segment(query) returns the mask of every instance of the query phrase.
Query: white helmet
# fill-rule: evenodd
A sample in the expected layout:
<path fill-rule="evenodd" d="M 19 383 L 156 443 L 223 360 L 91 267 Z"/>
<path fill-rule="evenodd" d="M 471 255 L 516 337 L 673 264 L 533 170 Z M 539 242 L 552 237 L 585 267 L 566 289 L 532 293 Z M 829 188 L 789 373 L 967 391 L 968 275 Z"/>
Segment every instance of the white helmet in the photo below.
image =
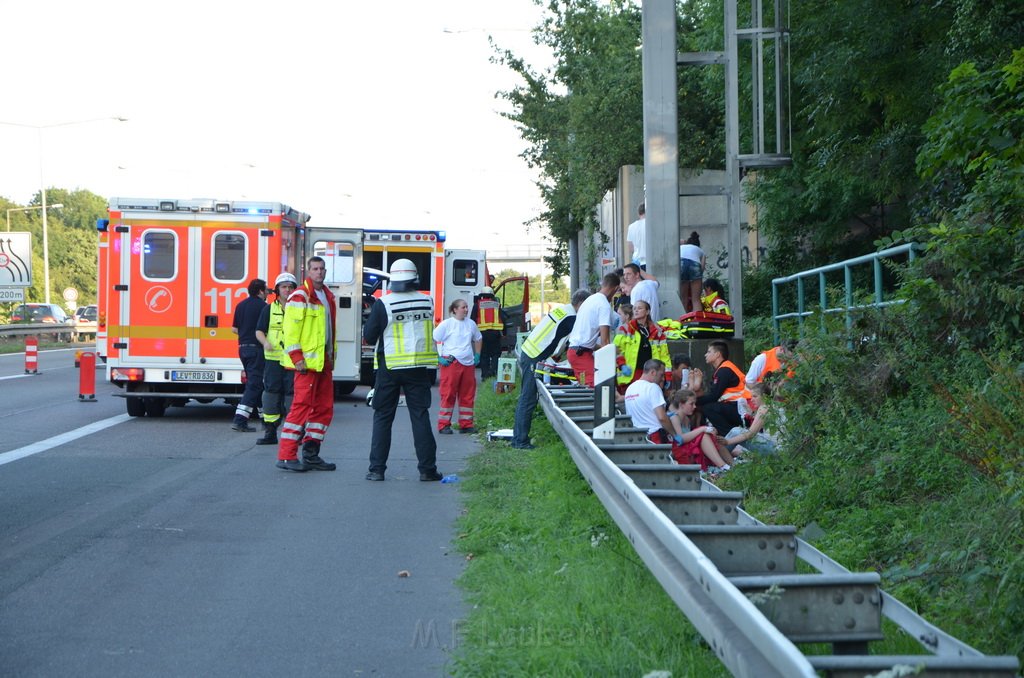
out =
<path fill-rule="evenodd" d="M 414 263 L 407 259 L 403 258 L 394 261 L 391 266 L 390 271 L 390 278 L 391 282 L 415 282 L 418 278 L 418 273 Z"/>
<path fill-rule="evenodd" d="M 293 285 L 298 286 L 296 277 L 292 273 L 286 272 L 282 272 L 276 277 L 274 285 L 275 289 L 283 283 L 289 283 Z"/>
<path fill-rule="evenodd" d="M 494 294 L 493 289 L 489 286 L 484 286 L 481 291 L 481 294 L 492 295 Z"/>

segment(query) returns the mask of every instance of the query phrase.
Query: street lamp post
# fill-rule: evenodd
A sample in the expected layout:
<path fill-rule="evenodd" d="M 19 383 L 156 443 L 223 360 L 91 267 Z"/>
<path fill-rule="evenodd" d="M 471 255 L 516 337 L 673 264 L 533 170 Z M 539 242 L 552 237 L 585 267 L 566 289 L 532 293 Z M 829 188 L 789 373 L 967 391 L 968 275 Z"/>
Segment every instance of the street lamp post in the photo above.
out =
<path fill-rule="evenodd" d="M 68 126 L 108 120 L 114 120 L 120 122 L 125 122 L 127 118 L 116 116 L 95 118 L 42 125 L 0 121 L 2 125 L 31 128 L 37 131 L 39 150 L 40 186 L 41 198 L 42 232 L 44 267 L 45 302 L 50 304 L 50 285 L 48 243 L 48 230 L 46 192 L 44 177 L 43 129 Z"/>
<path fill-rule="evenodd" d="M 10 216 L 11 212 L 26 211 L 41 209 L 42 205 L 33 206 L 14 208 L 10 208 L 6 210 L 6 230 L 10 233 L 11 227 Z M 59 203 L 48 205 L 48 208 L 52 209 L 61 208 L 65 205 Z"/>

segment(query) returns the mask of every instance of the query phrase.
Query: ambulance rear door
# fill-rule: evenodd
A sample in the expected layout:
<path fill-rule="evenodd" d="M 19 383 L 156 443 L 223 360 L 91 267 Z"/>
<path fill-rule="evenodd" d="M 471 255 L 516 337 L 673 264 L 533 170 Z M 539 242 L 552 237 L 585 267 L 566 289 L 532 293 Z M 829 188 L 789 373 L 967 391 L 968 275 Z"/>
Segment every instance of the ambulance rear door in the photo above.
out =
<path fill-rule="evenodd" d="M 455 249 L 446 249 L 444 253 L 444 301 L 445 317 L 447 317 L 447 309 L 457 299 L 464 299 L 472 310 L 476 297 L 488 283 L 485 277 L 485 251 L 481 250 Z"/>
<path fill-rule="evenodd" d="M 177 362 L 184 363 L 188 358 L 187 342 L 189 319 L 188 281 L 190 272 L 191 230 L 187 214 L 171 219 L 160 215 L 125 211 L 109 246 L 114 247 L 120 255 L 116 260 L 119 269 L 112 281 L 118 307 L 118 324 L 108 327 L 108 340 L 119 353 L 120 365 L 130 364 L 135 366 L 168 367 Z"/>
<path fill-rule="evenodd" d="M 316 254 L 325 260 L 326 268 L 325 282 L 336 298 L 336 323 L 334 329 L 336 349 L 336 359 L 333 376 L 335 381 L 358 382 L 360 378 L 360 371 L 362 335 L 362 307 L 363 231 L 359 229 L 329 228 L 307 228 L 306 233 L 307 258 Z"/>
<path fill-rule="evenodd" d="M 172 215 L 124 214 L 122 226 L 117 227 L 121 250 L 131 254 L 120 258 L 121 280 L 127 283 L 120 294 L 122 359 L 137 365 L 177 367 L 183 381 L 202 381 L 216 369 L 239 370 L 237 337 L 231 329 L 235 306 L 248 296 L 247 285 L 251 279 L 266 276 L 266 243 L 260 232 L 265 219 L 255 216 L 249 219 L 208 214 L 196 215 L 184 213 Z M 189 368 L 204 367 L 201 373 Z"/>
<path fill-rule="evenodd" d="M 262 214 L 249 216 L 204 214 L 202 223 L 193 226 L 192 259 L 196 264 L 190 277 L 190 326 L 196 328 L 189 346 L 189 362 L 198 362 L 206 366 L 225 369 L 239 367 L 238 337 L 232 330 L 235 310 L 238 304 L 248 298 L 248 283 L 254 278 L 267 279 L 268 238 L 265 234 L 267 220 Z"/>

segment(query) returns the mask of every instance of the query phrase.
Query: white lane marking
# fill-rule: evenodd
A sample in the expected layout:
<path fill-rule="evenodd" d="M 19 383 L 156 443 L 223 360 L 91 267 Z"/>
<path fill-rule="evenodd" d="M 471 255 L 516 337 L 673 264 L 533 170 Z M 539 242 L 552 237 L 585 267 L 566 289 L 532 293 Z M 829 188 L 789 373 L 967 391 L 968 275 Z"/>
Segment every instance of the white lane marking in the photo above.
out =
<path fill-rule="evenodd" d="M 22 374 L 18 375 L 12 375 L 8 376 L 0 377 L 0 380 L 23 378 L 31 376 L 35 376 L 37 375 L 27 374 Z"/>
<path fill-rule="evenodd" d="M 53 349 L 40 349 L 37 353 L 65 352 L 83 350 L 94 350 L 96 349 L 63 348 L 57 348 Z M 0 358 L 13 356 L 23 359 L 25 351 L 20 351 L 0 354 Z"/>
<path fill-rule="evenodd" d="M 89 424 L 79 428 L 24 447 L 6 452 L 0 454 L 0 466 L 50 449 L 85 436 L 130 420 L 130 415 L 122 414 Z"/>

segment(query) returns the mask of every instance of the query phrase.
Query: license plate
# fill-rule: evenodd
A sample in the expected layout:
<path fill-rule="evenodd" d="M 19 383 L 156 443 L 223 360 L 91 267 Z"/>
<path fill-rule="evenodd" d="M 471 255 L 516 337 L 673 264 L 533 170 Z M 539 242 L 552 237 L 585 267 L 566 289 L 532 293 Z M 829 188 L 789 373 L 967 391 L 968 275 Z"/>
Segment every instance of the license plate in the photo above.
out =
<path fill-rule="evenodd" d="M 177 370 L 171 372 L 171 381 L 188 381 L 211 382 L 216 381 L 216 372 L 213 370 Z"/>

